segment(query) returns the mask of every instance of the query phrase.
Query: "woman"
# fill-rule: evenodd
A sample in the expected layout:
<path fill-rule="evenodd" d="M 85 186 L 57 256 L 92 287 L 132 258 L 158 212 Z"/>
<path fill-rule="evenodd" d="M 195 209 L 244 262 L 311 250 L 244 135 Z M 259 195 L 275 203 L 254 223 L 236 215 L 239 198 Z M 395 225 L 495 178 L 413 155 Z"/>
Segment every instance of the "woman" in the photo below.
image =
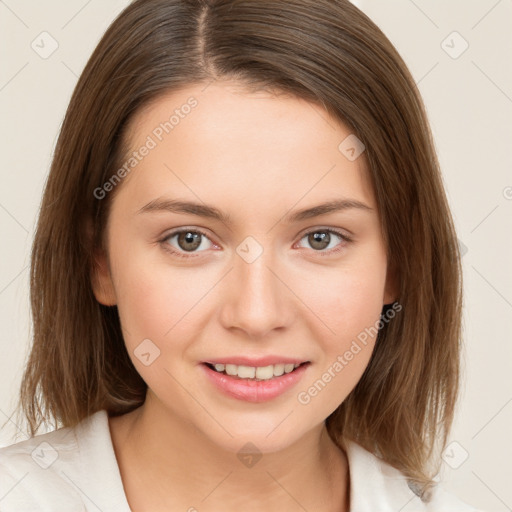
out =
<path fill-rule="evenodd" d="M 459 382 L 461 273 L 457 240 L 421 98 L 403 61 L 377 26 L 348 1 L 260 1 L 136 0 L 125 9 L 106 32 L 82 74 L 68 108 L 44 194 L 32 256 L 31 293 L 35 338 L 22 384 L 21 405 L 33 436 L 44 421 L 56 420 L 62 428 L 0 450 L 4 510 L 191 510 L 312 510 L 319 511 L 464 510 L 474 510 L 434 483 L 452 420 Z"/>

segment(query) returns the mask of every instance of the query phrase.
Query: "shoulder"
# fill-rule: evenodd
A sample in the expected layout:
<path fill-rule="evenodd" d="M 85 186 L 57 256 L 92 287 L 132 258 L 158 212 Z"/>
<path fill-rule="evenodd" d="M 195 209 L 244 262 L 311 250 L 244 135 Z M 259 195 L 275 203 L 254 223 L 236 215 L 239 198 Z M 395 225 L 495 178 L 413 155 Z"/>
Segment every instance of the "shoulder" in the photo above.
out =
<path fill-rule="evenodd" d="M 350 477 L 351 512 L 395 512 L 399 510 L 406 512 L 481 512 L 445 490 L 442 484 L 438 484 L 434 489 L 428 502 L 422 501 L 415 491 L 414 486 L 410 485 L 406 477 L 397 469 L 388 464 L 353 441 L 347 441 L 346 446 Z"/>
<path fill-rule="evenodd" d="M 78 447 L 75 430 L 68 428 L 64 428 L 37 436 L 0 449 L 0 494 L 2 510 L 37 510 L 41 502 L 51 497 L 59 504 L 60 510 L 86 510 L 78 492 L 67 478 L 63 467 L 76 462 Z"/>
<path fill-rule="evenodd" d="M 103 504 L 111 504 L 114 498 L 122 501 L 124 494 L 120 496 L 122 486 L 111 442 L 106 411 L 102 410 L 92 415 L 73 428 L 63 428 L 28 439 L 0 449 L 0 508 L 3 512 L 44 511 L 83 511 L 104 509 L 100 504 L 95 502 L 97 495 Z M 116 510 L 126 510 L 119 506 Z M 102 493 L 106 493 L 106 498 L 102 497 Z"/>

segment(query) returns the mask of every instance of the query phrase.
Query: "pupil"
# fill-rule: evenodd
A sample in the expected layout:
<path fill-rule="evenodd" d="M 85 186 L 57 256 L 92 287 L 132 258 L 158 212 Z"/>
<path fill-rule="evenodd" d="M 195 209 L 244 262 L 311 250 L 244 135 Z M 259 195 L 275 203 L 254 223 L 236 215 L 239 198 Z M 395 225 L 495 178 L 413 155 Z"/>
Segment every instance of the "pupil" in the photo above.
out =
<path fill-rule="evenodd" d="M 326 232 L 315 232 L 317 233 L 312 233 L 310 236 L 310 240 L 309 240 L 312 246 L 313 247 L 319 249 L 323 249 L 329 245 L 330 238 L 330 234 Z"/>
<path fill-rule="evenodd" d="M 178 242 L 181 248 L 186 251 L 192 251 L 198 248 L 201 242 L 200 238 L 202 235 L 198 233 L 188 232 L 184 232 L 179 234 L 178 238 Z"/>

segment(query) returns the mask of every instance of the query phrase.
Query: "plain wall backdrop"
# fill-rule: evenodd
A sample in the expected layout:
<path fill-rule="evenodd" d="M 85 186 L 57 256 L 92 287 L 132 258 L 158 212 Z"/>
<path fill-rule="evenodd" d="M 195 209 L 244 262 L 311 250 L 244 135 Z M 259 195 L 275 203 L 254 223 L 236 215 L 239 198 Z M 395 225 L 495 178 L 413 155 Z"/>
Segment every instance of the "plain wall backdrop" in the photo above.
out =
<path fill-rule="evenodd" d="M 353 1 L 380 27 L 405 58 L 426 104 L 462 249 L 465 285 L 463 385 L 456 420 L 444 458 L 442 476 L 447 488 L 472 505 L 486 511 L 512 510 L 512 342 L 512 170 L 512 0 L 387 0 Z M 0 425 L 7 422 L 0 432 L 0 447 L 28 437 L 11 421 L 31 334 L 28 293 L 30 252 L 41 196 L 61 122 L 78 77 L 101 36 L 118 13 L 129 3 L 125 0 L 76 0 L 60 1 L 0 0 L 0 114 L 1 122 L 0 209 Z"/>

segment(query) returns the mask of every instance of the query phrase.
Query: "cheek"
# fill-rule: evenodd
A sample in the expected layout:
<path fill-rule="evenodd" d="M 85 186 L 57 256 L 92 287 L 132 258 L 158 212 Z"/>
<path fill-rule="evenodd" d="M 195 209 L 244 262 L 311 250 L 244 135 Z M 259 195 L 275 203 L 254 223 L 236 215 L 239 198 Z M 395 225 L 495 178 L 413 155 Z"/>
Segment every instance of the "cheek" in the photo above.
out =
<path fill-rule="evenodd" d="M 304 303 L 315 315 L 318 333 L 318 339 L 324 340 L 325 348 L 343 348 L 347 341 L 378 321 L 383 306 L 383 294 L 385 282 L 385 265 L 378 265 L 374 263 L 369 265 L 348 265 L 344 268 L 336 269 L 329 269 L 321 274 L 317 274 L 314 279 L 303 282 L 299 293 Z"/>
<path fill-rule="evenodd" d="M 118 259 L 115 273 L 117 280 L 115 286 L 118 299 L 118 310 L 125 334 L 126 346 L 133 347 L 146 338 L 153 340 L 161 348 L 169 339 L 173 338 L 173 347 L 180 343 L 176 333 L 181 329 L 186 328 L 190 314 L 206 292 L 206 279 L 201 279 L 201 270 L 187 272 L 182 269 L 173 269 L 165 264 L 152 262 L 142 251 L 138 254 L 136 250 L 132 250 L 127 257 Z"/>
<path fill-rule="evenodd" d="M 382 301 L 385 273 L 380 266 L 356 269 L 355 267 L 336 273 L 331 272 L 328 281 L 317 280 L 316 285 L 307 288 L 308 305 L 318 316 L 314 322 L 315 341 L 318 349 L 319 359 L 316 369 L 308 381 L 303 384 L 297 395 L 297 401 L 314 416 L 326 417 L 339 406 L 357 384 L 368 365 L 376 340 L 382 308 Z M 302 292 L 306 295 L 306 286 Z"/>
<path fill-rule="evenodd" d="M 178 373 L 190 342 L 197 333 L 197 319 L 194 314 L 201 297 L 205 295 L 204 281 L 189 273 L 156 264 L 152 265 L 144 262 L 133 253 L 118 268 L 119 279 L 116 288 L 118 300 L 118 309 L 127 351 L 137 371 L 151 389 L 165 395 L 172 389 L 176 400 L 181 386 L 175 385 L 172 375 L 182 381 L 184 377 Z M 186 404 L 186 395 L 181 400 Z"/>

